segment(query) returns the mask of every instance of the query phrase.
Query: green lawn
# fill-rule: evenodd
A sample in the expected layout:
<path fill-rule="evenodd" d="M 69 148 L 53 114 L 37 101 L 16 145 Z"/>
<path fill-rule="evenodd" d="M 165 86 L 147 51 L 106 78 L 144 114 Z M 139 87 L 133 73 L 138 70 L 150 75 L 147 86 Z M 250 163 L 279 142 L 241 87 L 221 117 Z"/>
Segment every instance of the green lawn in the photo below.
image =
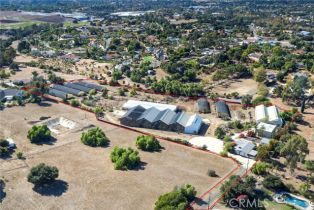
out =
<path fill-rule="evenodd" d="M 143 56 L 143 61 L 146 62 L 152 62 L 154 58 L 152 57 L 154 56 L 145 56 L 144 58 Z"/>
<path fill-rule="evenodd" d="M 37 21 L 22 21 L 24 22 L 12 23 L 4 24 L 0 24 L 0 29 L 14 29 L 23 28 L 27 26 L 30 26 L 36 24 L 40 24 L 43 22 Z"/>
<path fill-rule="evenodd" d="M 266 209 L 269 210 L 295 210 L 295 208 L 291 206 L 284 204 L 280 204 L 275 202 L 269 201 L 267 200 L 268 201 L 264 200 L 266 201 L 263 201 L 263 203 Z"/>
<path fill-rule="evenodd" d="M 84 26 L 89 24 L 89 22 L 80 22 L 76 23 L 70 22 L 65 22 L 64 25 L 66 27 L 71 27 Z"/>

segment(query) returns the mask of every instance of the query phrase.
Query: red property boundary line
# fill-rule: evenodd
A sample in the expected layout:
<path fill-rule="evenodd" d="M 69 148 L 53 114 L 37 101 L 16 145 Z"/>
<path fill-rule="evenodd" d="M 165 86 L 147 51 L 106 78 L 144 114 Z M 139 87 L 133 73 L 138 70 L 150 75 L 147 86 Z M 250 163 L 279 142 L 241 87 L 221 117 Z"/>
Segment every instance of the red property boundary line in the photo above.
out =
<path fill-rule="evenodd" d="M 193 146 L 191 145 L 187 145 L 177 142 L 172 141 L 164 137 L 159 136 L 132 128 L 108 121 L 100 119 L 96 117 L 96 120 L 101 122 L 115 126 L 124 129 L 138 133 L 145 135 L 150 135 L 155 137 L 160 140 L 169 142 L 170 143 L 184 147 L 189 148 L 203 152 L 217 156 L 221 158 L 229 159 L 235 163 L 236 167 L 231 170 L 228 174 L 221 179 L 208 190 L 204 193 L 201 196 L 190 203 L 190 208 L 194 209 L 195 208 L 192 207 L 196 202 L 197 199 L 201 199 L 222 183 L 240 168 L 241 166 L 238 161 L 231 157 L 224 157 L 217 153 L 208 150 L 204 150 L 198 147 Z M 95 114 L 93 111 L 79 107 L 74 107 L 69 104 L 69 103 L 59 100 L 56 99 L 45 94 L 43 94 L 36 92 L 32 92 L 28 89 L 37 88 L 39 87 L 26 86 L 28 87 L 21 88 L 24 90 L 30 93 L 37 95 L 39 95 L 46 99 L 51 100 L 57 103 L 61 103 L 68 106 L 84 111 L 94 114 Z M 87 80 L 89 79 L 83 79 L 79 80 L 71 80 L 74 81 L 78 81 Z M 48 86 L 52 84 L 47 84 L 44 86 Z M 195 209 L 196 210 L 201 210 L 199 209 Z"/>
<path fill-rule="evenodd" d="M 145 135 L 150 135 L 155 137 L 160 140 L 166 141 L 174 144 L 194 149 L 208 153 L 224 158 L 231 159 L 237 166 L 224 177 L 208 190 L 204 193 L 201 196 L 190 203 L 190 208 L 194 209 L 192 205 L 196 204 L 197 199 L 201 199 L 203 198 L 210 193 L 210 192 L 221 184 L 228 178 L 235 173 L 235 171 L 239 169 L 241 166 L 238 161 L 231 157 L 224 157 L 217 153 L 208 150 L 204 150 L 194 146 L 182 144 L 182 143 L 172 141 L 163 137 L 151 134 L 147 132 L 142 131 L 132 128 L 100 119 L 96 117 L 97 120 L 101 122 L 105 123 L 118 127 Z M 31 86 L 27 86 L 22 88 L 22 90 L 24 90 L 30 93 L 31 93 L 42 96 L 44 98 L 60 103 L 79 109 L 83 111 L 86 111 L 95 114 L 91 110 L 85 109 L 81 107 L 74 107 L 69 104 L 69 103 L 55 99 L 45 94 L 38 93 L 32 92 L 28 89 L 35 88 L 39 88 L 37 87 Z M 214 208 L 223 197 L 223 194 L 221 194 L 218 199 L 216 199 L 212 205 L 208 206 L 208 210 Z M 247 175 L 258 161 L 257 159 L 256 162 L 249 168 L 247 168 L 244 174 L 240 176 L 241 179 Z M 86 79 L 70 80 L 66 82 L 90 80 L 92 79 L 87 78 Z M 232 102 L 225 100 L 223 100 L 227 103 L 232 103 L 240 105 L 242 104 L 239 102 Z M 254 106 L 250 104 L 251 105 L 245 105 L 243 106 L 250 107 L 254 107 Z M 47 84 L 44 86 L 49 86 L 54 83 L 50 83 L 52 84 Z M 191 98 L 191 97 L 187 97 L 195 101 L 195 97 L 193 97 L 194 99 Z M 201 96 L 203 97 L 196 97 L 199 98 L 203 98 L 206 96 Z M 211 99 L 207 97 L 205 97 L 209 100 L 211 100 Z M 161 95 L 168 95 L 166 94 L 160 94 Z M 223 99 L 217 99 L 221 101 Z M 200 209 L 195 209 L 196 210 L 202 210 Z M 159 93 L 153 93 L 155 94 L 159 94 Z M 211 101 L 217 101 L 217 100 L 213 100 Z"/>

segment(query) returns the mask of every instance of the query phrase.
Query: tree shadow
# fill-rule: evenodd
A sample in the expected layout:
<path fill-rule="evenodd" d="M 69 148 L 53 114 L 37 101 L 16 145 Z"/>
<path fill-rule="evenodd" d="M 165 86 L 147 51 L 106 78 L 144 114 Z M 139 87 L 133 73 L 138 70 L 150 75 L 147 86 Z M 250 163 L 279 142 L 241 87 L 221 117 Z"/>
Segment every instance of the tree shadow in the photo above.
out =
<path fill-rule="evenodd" d="M 3 200 L 6 196 L 6 193 L 4 191 L 5 184 L 3 180 L 0 180 L 0 202 L 1 204 Z"/>
<path fill-rule="evenodd" d="M 194 202 L 199 206 L 203 206 L 208 205 L 208 204 L 209 203 L 204 200 L 200 198 L 196 197 L 195 196 Z"/>
<path fill-rule="evenodd" d="M 40 105 L 38 106 L 45 107 L 49 107 L 53 105 L 50 103 L 44 102 L 42 101 L 36 104 Z"/>
<path fill-rule="evenodd" d="M 144 170 L 147 164 L 146 162 L 140 161 L 140 163 L 138 164 L 139 165 L 131 169 L 127 169 L 130 170 L 139 171 L 140 170 Z"/>
<path fill-rule="evenodd" d="M 68 187 L 68 183 L 62 180 L 55 180 L 54 182 L 48 185 L 40 186 L 35 186 L 34 185 L 33 190 L 43 196 L 60 196 L 67 191 Z"/>
<path fill-rule="evenodd" d="M 296 178 L 302 181 L 305 181 L 309 178 L 307 176 L 303 175 L 297 175 Z"/>
<path fill-rule="evenodd" d="M 39 145 L 54 145 L 57 140 L 55 137 L 51 136 L 48 140 L 44 141 L 36 142 L 34 142 L 34 144 Z"/>

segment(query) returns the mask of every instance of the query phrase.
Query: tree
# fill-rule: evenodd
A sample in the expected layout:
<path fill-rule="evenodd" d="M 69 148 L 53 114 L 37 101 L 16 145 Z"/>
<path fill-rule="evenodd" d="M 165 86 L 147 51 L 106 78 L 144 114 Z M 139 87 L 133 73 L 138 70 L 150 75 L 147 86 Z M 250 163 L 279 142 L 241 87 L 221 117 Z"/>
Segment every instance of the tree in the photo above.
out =
<path fill-rule="evenodd" d="M 109 141 L 105 134 L 100 128 L 96 127 L 97 128 L 92 128 L 87 131 L 88 132 L 83 132 L 81 138 L 81 142 L 86 145 L 94 147 L 101 146 L 101 147 L 106 146 L 108 145 Z"/>
<path fill-rule="evenodd" d="M 289 81 L 283 90 L 282 95 L 282 99 L 283 101 L 287 101 L 287 100 L 300 102 L 304 97 L 305 93 L 305 90 L 309 89 L 310 85 L 310 83 L 307 77 L 301 76 L 295 76 L 293 80 L 294 81 Z"/>
<path fill-rule="evenodd" d="M 161 147 L 158 140 L 153 136 L 147 136 L 141 135 L 143 136 L 138 136 L 136 140 L 136 144 L 137 148 L 146 151 L 158 151 L 162 148 Z"/>
<path fill-rule="evenodd" d="M 5 156 L 9 154 L 9 150 L 8 149 L 9 143 L 8 141 L 4 139 L 0 139 L 0 157 L 3 156 Z"/>
<path fill-rule="evenodd" d="M 301 195 L 305 195 L 309 190 L 311 186 L 309 183 L 305 183 L 301 184 L 299 191 Z"/>
<path fill-rule="evenodd" d="M 20 42 L 19 43 L 17 48 L 20 53 L 29 53 L 30 51 L 30 43 L 28 41 L 24 40 Z"/>
<path fill-rule="evenodd" d="M 307 154 L 309 154 L 308 144 L 306 140 L 306 139 L 299 135 L 295 134 L 293 135 L 290 136 L 290 137 L 283 147 L 282 149 L 281 147 L 280 155 L 286 159 L 286 163 L 289 167 L 291 172 L 293 172 L 296 167 L 298 162 L 303 162 Z"/>
<path fill-rule="evenodd" d="M 267 97 L 267 96 L 269 92 L 268 88 L 263 84 L 259 84 L 258 87 L 257 95 L 258 93 L 258 95 L 263 97 Z"/>
<path fill-rule="evenodd" d="M 47 125 L 34 125 L 28 132 L 27 138 L 32 142 L 30 143 L 37 143 L 50 140 L 51 138 L 51 132 L 48 127 Z"/>
<path fill-rule="evenodd" d="M 155 204 L 155 210 L 162 210 L 167 209 L 172 210 L 185 210 L 188 206 L 188 202 L 191 202 L 195 197 L 196 193 L 195 189 L 192 185 L 186 184 L 185 186 L 181 187 L 178 189 L 173 190 L 173 191 L 160 196 L 158 199 Z"/>
<path fill-rule="evenodd" d="M 57 177 L 58 177 L 59 173 L 58 169 L 56 167 L 52 166 L 45 165 L 44 163 L 41 163 L 34 167 L 33 167 L 28 175 L 27 180 L 35 185 L 35 187 L 36 187 L 54 182 Z"/>
<path fill-rule="evenodd" d="M 139 153 L 131 148 L 126 148 L 128 149 L 122 148 L 120 148 L 116 146 L 111 152 L 110 155 L 111 160 L 114 164 L 114 168 L 117 170 L 122 170 L 133 169 L 140 165 L 140 158 L 138 155 Z"/>
<path fill-rule="evenodd" d="M 266 70 L 262 67 L 258 67 L 260 68 L 256 68 L 254 71 L 254 77 L 255 81 L 260 82 L 264 82 L 266 79 L 267 75 L 266 74 Z"/>
<path fill-rule="evenodd" d="M 285 187 L 284 186 L 284 185 L 282 181 L 281 182 L 281 178 L 273 175 L 268 175 L 268 177 L 267 175 L 263 181 L 262 180 L 262 185 L 266 188 L 270 190 L 279 190 Z"/>
<path fill-rule="evenodd" d="M 311 172 L 311 174 L 314 173 L 314 160 L 306 160 L 304 164 L 304 166 L 306 169 L 307 170 Z"/>
<path fill-rule="evenodd" d="M 215 171 L 216 170 L 213 170 L 209 169 L 207 173 L 208 176 L 212 177 L 216 177 L 217 175 Z"/>
<path fill-rule="evenodd" d="M 49 73 L 48 76 L 48 80 L 52 83 L 63 84 L 65 80 L 61 77 L 60 77 L 53 73 Z"/>
<path fill-rule="evenodd" d="M 78 100 L 74 99 L 73 99 L 70 101 L 70 105 L 74 107 L 76 107 L 80 106 L 80 102 Z"/>
<path fill-rule="evenodd" d="M 241 100 L 241 103 L 243 107 L 247 107 L 247 106 L 251 105 L 252 100 L 252 96 L 247 94 L 248 95 L 244 95 Z"/>
<path fill-rule="evenodd" d="M 267 163 L 263 162 L 257 162 L 252 169 L 252 171 L 253 173 L 258 175 L 262 175 L 266 173 L 267 169 L 269 166 Z"/>
<path fill-rule="evenodd" d="M 217 127 L 215 131 L 215 136 L 219 139 L 223 139 L 226 134 L 226 133 L 223 128 L 219 127 Z"/>
<path fill-rule="evenodd" d="M 249 199 L 253 199 L 255 196 L 254 191 L 256 180 L 251 176 L 249 176 L 244 179 L 237 175 L 234 175 L 229 178 L 229 180 L 223 183 L 220 188 L 220 191 L 223 197 L 223 201 L 228 205 L 232 204 L 229 202 L 232 198 L 233 200 L 237 198 L 238 198 L 238 196 L 246 195 Z"/>

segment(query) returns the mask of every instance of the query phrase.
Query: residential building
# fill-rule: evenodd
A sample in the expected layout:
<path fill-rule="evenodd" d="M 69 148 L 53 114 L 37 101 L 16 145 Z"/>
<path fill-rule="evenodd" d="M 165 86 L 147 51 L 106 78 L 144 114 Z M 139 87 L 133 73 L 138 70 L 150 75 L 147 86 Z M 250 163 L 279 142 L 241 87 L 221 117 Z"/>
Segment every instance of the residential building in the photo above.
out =
<path fill-rule="evenodd" d="M 140 105 L 138 105 L 128 110 L 120 119 L 121 124 L 128 126 L 135 127 L 139 127 L 159 130 L 172 131 L 182 133 L 191 134 L 195 134 L 199 133 L 199 131 L 203 123 L 200 116 L 195 114 L 191 116 L 184 112 L 180 111 L 176 112 L 170 109 L 163 109 L 161 110 L 155 107 L 145 108 Z"/>
<path fill-rule="evenodd" d="M 277 125 L 270 124 L 262 122 L 260 122 L 259 124 L 258 122 L 257 128 L 257 132 L 260 137 L 271 138 L 273 137 L 276 132 L 276 131 L 278 127 Z"/>
<path fill-rule="evenodd" d="M 243 139 L 236 141 L 236 146 L 234 148 L 235 153 L 238 155 L 245 157 L 252 158 L 256 157 L 257 153 L 256 149 L 255 151 L 256 146 L 250 141 Z"/>
<path fill-rule="evenodd" d="M 15 98 L 21 98 L 23 95 L 23 91 L 16 89 L 3 89 L 5 90 L 0 90 L 0 101 L 7 100 L 13 100 Z"/>
<path fill-rule="evenodd" d="M 281 127 L 283 123 L 283 121 L 279 114 L 279 112 L 276 106 L 271 106 L 267 107 L 264 105 L 259 105 L 255 107 L 255 116 L 256 122 L 257 124 L 261 122 L 267 123 L 269 124 L 276 125 Z"/>

